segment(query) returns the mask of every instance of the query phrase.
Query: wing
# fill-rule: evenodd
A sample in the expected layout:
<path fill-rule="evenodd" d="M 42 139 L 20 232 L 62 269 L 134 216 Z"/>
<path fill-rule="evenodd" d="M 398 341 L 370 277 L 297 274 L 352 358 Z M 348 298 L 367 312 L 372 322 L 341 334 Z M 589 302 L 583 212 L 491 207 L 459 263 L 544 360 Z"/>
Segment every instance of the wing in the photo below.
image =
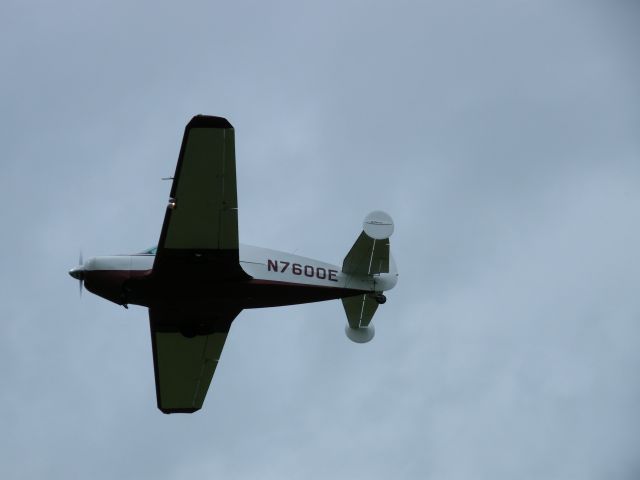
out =
<path fill-rule="evenodd" d="M 238 228 L 234 130 L 230 123 L 224 118 L 199 115 L 193 118 L 186 127 L 172 186 L 153 269 L 155 274 L 186 274 L 192 277 L 203 270 L 202 266 L 216 264 L 216 275 L 220 278 L 244 277 L 238 260 Z"/>
<path fill-rule="evenodd" d="M 155 308 L 149 310 L 158 409 L 165 413 L 193 413 L 201 408 L 217 365 L 232 322 L 240 310 L 222 312 L 216 315 L 200 316 L 187 310 Z"/>

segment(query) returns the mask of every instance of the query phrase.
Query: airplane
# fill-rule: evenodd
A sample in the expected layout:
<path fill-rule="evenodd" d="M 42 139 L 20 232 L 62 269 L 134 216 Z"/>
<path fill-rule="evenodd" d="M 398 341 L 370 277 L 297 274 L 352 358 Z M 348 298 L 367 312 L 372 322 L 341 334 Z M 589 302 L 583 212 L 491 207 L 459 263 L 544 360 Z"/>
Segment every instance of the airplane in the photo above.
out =
<path fill-rule="evenodd" d="M 373 339 L 374 329 L 371 320 L 378 306 L 387 300 L 383 293 L 397 285 L 398 271 L 390 251 L 389 238 L 395 229 L 391 216 L 381 211 L 370 212 L 363 221 L 363 229 L 340 266 L 279 251 L 240 244 L 238 237 L 238 207 L 237 202 L 234 127 L 223 117 L 196 115 L 186 126 L 158 245 L 136 254 L 93 257 L 69 271 L 70 275 L 90 292 L 122 306 L 136 305 L 148 307 L 150 322 L 157 405 L 163 413 L 192 413 L 201 409 L 233 321 L 243 309 L 282 306 L 337 299 L 341 299 L 347 317 L 346 334 L 353 342 L 364 343 Z"/>

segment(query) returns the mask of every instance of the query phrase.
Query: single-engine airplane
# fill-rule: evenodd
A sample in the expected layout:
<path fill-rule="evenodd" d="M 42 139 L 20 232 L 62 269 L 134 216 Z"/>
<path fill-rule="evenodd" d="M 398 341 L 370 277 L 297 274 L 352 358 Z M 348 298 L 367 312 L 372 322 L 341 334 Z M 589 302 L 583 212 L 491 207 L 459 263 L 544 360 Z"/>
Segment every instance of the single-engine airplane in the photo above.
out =
<path fill-rule="evenodd" d="M 386 301 L 383 292 L 394 287 L 399 276 L 390 252 L 389 239 L 394 227 L 390 215 L 376 210 L 365 217 L 362 232 L 344 259 L 342 267 L 288 253 L 239 244 L 235 157 L 234 128 L 225 118 L 197 115 L 187 124 L 184 135 L 158 245 L 138 254 L 95 257 L 68 272 L 94 294 L 127 308 L 129 304 L 148 306 L 158 408 L 165 413 L 193 413 L 201 408 L 217 365 L 232 322 L 243 309 L 291 305 L 335 299 L 342 299 L 348 322 L 345 328 L 348 338 L 359 343 L 369 342 L 375 334 L 370 322 L 378 306 Z"/>

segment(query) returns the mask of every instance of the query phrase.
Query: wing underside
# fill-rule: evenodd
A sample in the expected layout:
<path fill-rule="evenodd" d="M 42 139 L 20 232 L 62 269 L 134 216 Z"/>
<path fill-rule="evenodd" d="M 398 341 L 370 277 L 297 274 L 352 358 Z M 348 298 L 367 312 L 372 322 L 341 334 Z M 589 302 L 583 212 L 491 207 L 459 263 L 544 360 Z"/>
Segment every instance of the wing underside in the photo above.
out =
<path fill-rule="evenodd" d="M 193 412 L 201 408 L 219 359 L 232 321 L 241 310 L 225 304 L 212 304 L 210 296 L 222 282 L 249 278 L 240 267 L 238 248 L 238 226 L 234 130 L 225 118 L 198 115 L 186 125 L 151 277 L 162 296 L 149 309 L 158 408 L 166 413 Z"/>
<path fill-rule="evenodd" d="M 240 310 L 222 312 L 215 315 L 204 316 L 187 310 L 175 309 L 168 310 L 150 309 L 150 324 L 158 409 L 165 413 L 193 413 L 201 408 L 219 360 L 232 322 Z"/>
<path fill-rule="evenodd" d="M 243 273 L 239 265 L 238 250 L 238 224 L 234 129 L 225 118 L 196 115 L 186 127 L 163 225 L 154 266 L 154 273 L 162 276 L 166 273 L 196 276 L 214 265 L 219 278 L 243 277 Z"/>

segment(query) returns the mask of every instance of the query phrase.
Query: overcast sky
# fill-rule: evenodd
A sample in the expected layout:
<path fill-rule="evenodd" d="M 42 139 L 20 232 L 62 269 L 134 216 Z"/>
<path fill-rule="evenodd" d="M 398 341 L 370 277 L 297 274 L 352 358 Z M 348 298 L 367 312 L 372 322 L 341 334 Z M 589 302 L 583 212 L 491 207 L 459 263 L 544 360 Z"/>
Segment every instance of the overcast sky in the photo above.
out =
<path fill-rule="evenodd" d="M 634 1 L 322 1 L 148 2 L 4 0 L 0 5 L 0 121 L 3 265 L 0 310 L 0 477 L 29 479 L 230 478 L 637 479 L 640 475 L 640 254 L 640 9 Z M 339 301 L 283 308 L 243 311 L 234 324 L 203 409 L 194 415 L 163 415 L 156 409 L 152 357 L 146 308 L 124 309 L 86 292 L 82 298 L 67 271 L 75 266 L 80 248 L 88 256 L 141 251 L 157 242 L 170 186 L 160 178 L 173 174 L 185 123 L 197 112 L 227 117 L 235 128 L 241 242 L 284 250 L 339 264 L 360 231 L 362 218 L 373 209 L 387 210 L 397 223 L 392 245 L 401 279 L 375 317 L 376 337 L 369 345 L 352 344 L 344 335 L 345 316 Z"/>

